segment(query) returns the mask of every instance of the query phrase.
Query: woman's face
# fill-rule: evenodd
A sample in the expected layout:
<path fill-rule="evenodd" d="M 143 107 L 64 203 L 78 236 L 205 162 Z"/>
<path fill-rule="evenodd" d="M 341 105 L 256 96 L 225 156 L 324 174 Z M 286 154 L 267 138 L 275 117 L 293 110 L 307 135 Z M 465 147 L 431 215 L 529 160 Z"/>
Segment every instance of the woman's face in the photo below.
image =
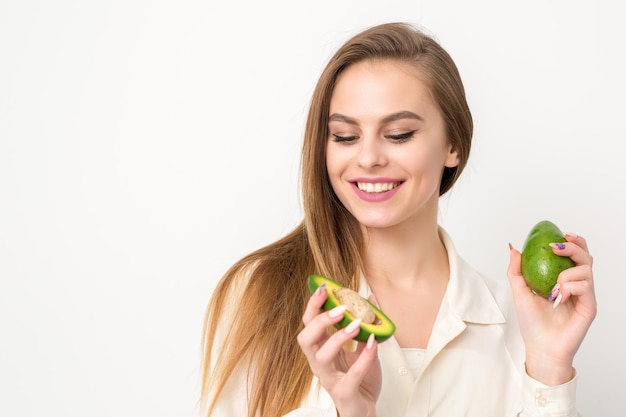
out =
<path fill-rule="evenodd" d="M 384 228 L 419 219 L 421 215 L 436 216 L 440 180 L 444 166 L 452 167 L 458 165 L 458 157 L 447 140 L 443 119 L 426 86 L 417 76 L 415 70 L 405 64 L 388 61 L 365 61 L 348 67 L 338 78 L 330 103 L 329 136 L 327 144 L 327 167 L 332 187 L 340 200 L 362 225 L 374 228 Z"/>

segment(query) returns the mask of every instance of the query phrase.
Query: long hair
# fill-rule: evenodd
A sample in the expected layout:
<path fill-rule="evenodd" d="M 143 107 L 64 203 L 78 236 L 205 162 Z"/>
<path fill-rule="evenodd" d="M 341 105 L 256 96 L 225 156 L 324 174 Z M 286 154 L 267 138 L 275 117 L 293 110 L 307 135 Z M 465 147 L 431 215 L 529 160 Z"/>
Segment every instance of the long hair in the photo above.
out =
<path fill-rule="evenodd" d="M 233 265 L 222 278 L 212 295 L 206 314 L 203 336 L 203 367 L 201 400 L 206 406 L 206 415 L 210 416 L 216 400 L 225 389 L 231 375 L 238 369 L 247 373 L 248 417 L 279 417 L 298 407 L 309 391 L 313 375 L 296 341 L 296 336 L 303 327 L 301 318 L 309 296 L 305 280 L 310 273 L 319 273 L 355 290 L 358 286 L 363 236 L 357 221 L 340 202 L 331 187 L 326 166 L 326 145 L 329 137 L 328 124 L 330 101 L 337 78 L 347 67 L 365 60 L 390 60 L 412 65 L 428 87 L 444 118 L 448 140 L 459 156 L 459 165 L 443 169 L 439 195 L 446 193 L 458 178 L 468 160 L 473 130 L 473 122 L 457 67 L 447 52 L 431 37 L 407 23 L 387 23 L 370 28 L 354 36 L 338 49 L 323 71 L 314 90 L 305 128 L 301 165 L 304 220 L 287 236 L 248 255 Z M 219 346 L 215 336 L 221 326 L 230 326 Z M 224 317 L 228 297 L 237 297 L 233 302 L 237 307 Z"/>

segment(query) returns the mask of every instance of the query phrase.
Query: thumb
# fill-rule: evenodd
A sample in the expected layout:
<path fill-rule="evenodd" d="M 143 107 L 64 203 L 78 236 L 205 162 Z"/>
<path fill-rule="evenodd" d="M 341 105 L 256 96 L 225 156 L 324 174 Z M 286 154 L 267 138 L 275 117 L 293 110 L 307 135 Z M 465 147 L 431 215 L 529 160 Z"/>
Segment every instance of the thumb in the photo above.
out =
<path fill-rule="evenodd" d="M 521 295 L 525 293 L 533 293 L 528 287 L 523 277 L 521 270 L 521 253 L 517 250 L 509 243 L 509 256 L 509 263 L 507 271 L 507 274 L 514 294 Z"/>

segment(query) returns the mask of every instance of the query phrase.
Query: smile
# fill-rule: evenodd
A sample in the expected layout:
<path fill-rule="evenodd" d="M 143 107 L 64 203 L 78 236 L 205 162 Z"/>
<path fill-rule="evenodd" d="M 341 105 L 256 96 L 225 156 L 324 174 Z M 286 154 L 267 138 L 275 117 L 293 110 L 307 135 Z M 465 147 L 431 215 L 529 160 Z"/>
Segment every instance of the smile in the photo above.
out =
<path fill-rule="evenodd" d="M 376 183 L 366 182 L 357 182 L 356 185 L 359 190 L 369 193 L 380 193 L 389 191 L 395 188 L 401 184 L 401 182 L 380 182 Z"/>

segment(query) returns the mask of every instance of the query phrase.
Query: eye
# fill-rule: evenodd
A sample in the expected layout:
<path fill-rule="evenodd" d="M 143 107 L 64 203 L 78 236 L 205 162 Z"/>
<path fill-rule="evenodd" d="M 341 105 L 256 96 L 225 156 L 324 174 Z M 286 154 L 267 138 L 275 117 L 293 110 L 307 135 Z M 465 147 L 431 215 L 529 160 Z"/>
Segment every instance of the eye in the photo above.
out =
<path fill-rule="evenodd" d="M 354 141 L 359 138 L 357 137 L 359 136 L 343 136 L 335 134 L 331 134 L 332 138 L 332 140 L 338 143 L 349 143 Z"/>
<path fill-rule="evenodd" d="M 412 138 L 416 132 L 416 130 L 412 130 L 404 133 L 391 135 L 388 135 L 385 137 L 393 141 L 400 143 L 404 142 Z"/>

